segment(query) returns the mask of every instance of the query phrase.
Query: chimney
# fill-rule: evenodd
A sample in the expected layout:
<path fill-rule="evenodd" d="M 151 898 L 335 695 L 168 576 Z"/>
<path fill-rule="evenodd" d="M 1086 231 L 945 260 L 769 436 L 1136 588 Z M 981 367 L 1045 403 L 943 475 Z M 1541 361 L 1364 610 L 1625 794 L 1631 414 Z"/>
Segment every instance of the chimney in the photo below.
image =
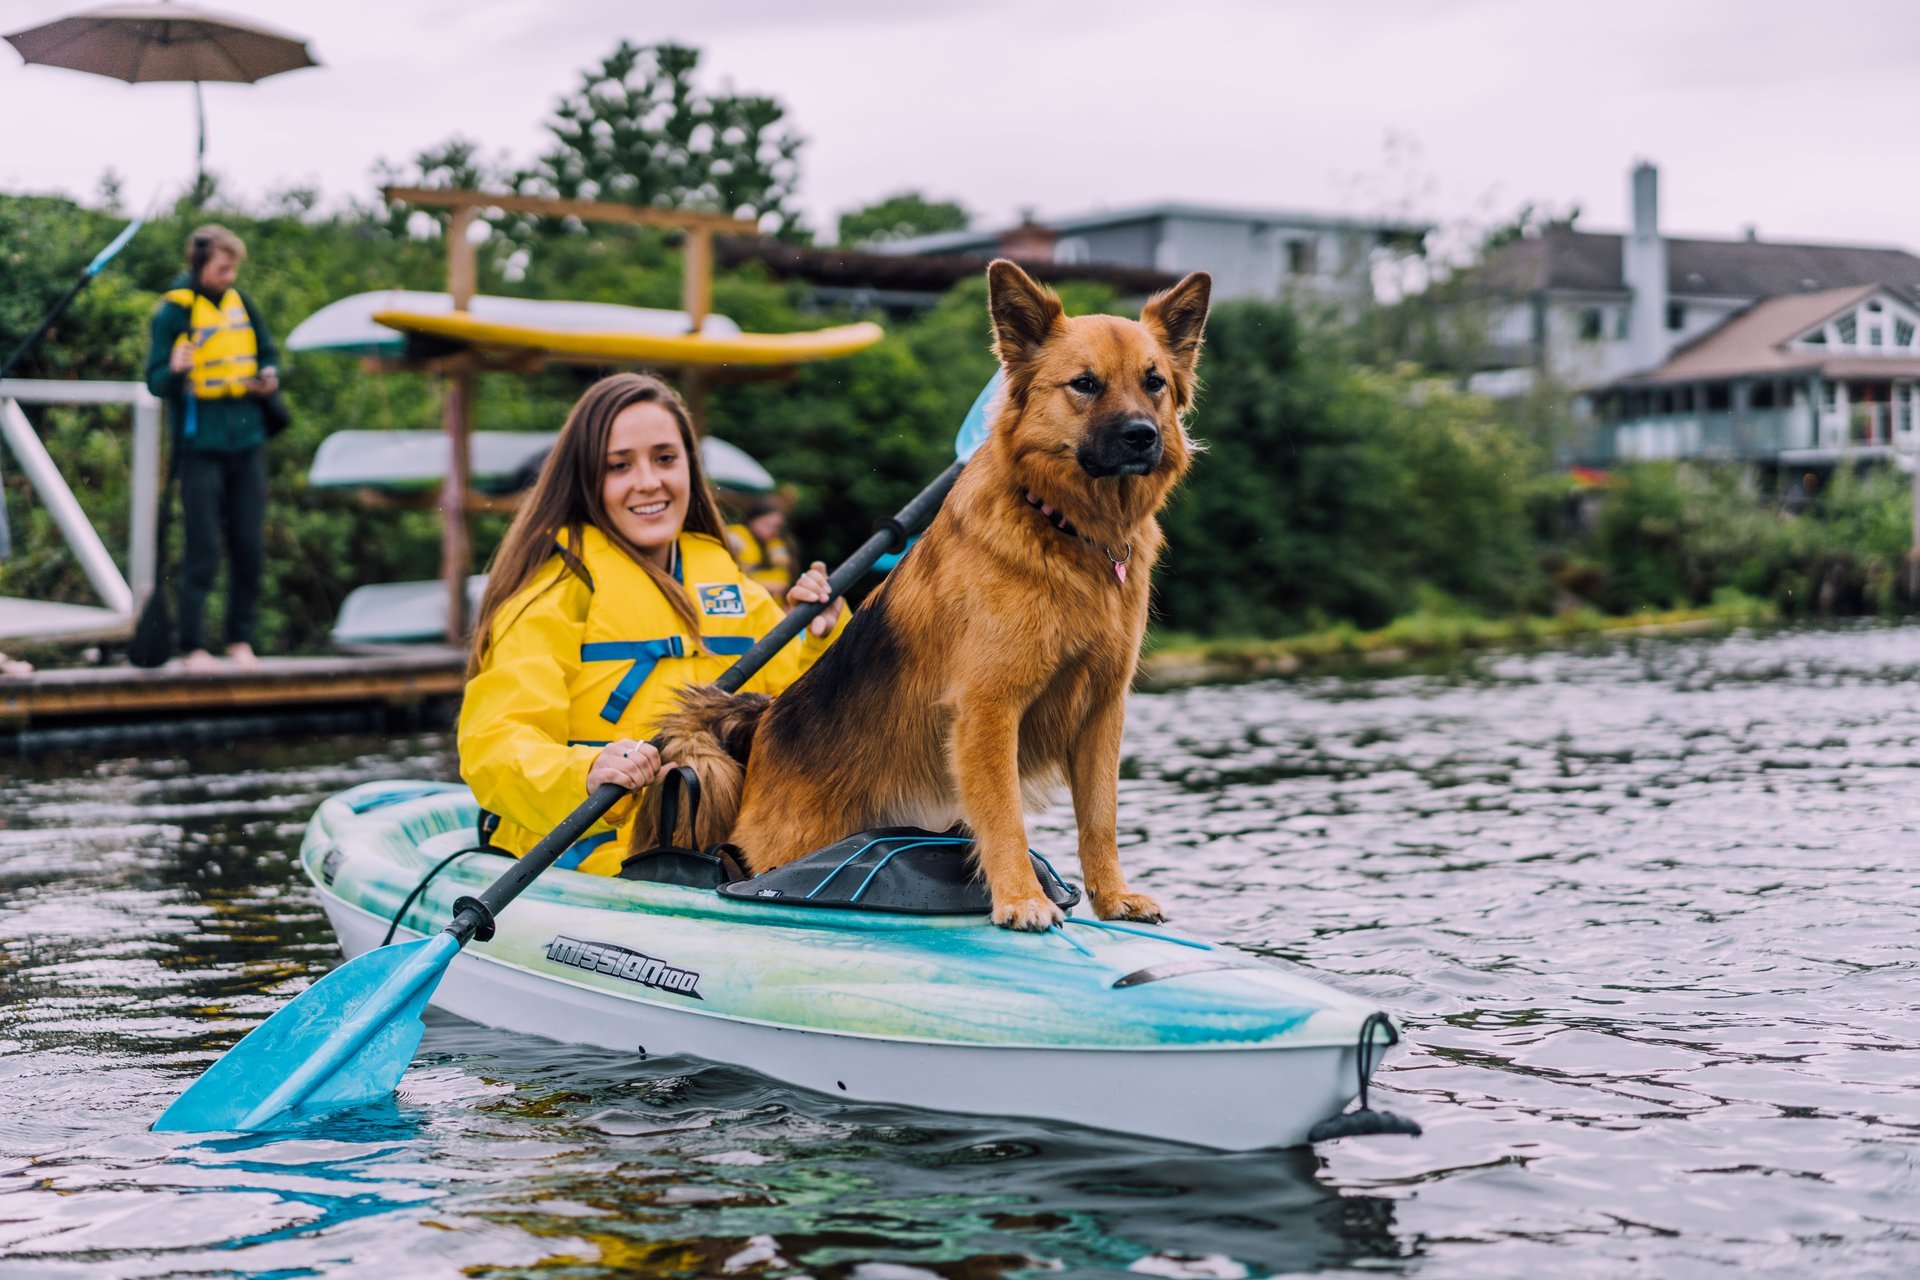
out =
<path fill-rule="evenodd" d="M 1003 256 L 1017 261 L 1040 262 L 1051 262 L 1058 237 L 1057 231 L 1034 222 L 1034 211 L 1030 206 L 1020 209 L 1021 222 L 1018 226 L 1002 232 L 998 238 L 998 251 Z"/>
<path fill-rule="evenodd" d="M 1670 349 L 1666 326 L 1668 279 L 1665 246 L 1658 227 L 1658 170 L 1651 162 L 1643 161 L 1636 163 L 1631 176 L 1632 225 L 1629 234 L 1623 237 L 1623 280 L 1631 295 L 1628 337 L 1632 369 L 1638 373 L 1662 363 Z"/>

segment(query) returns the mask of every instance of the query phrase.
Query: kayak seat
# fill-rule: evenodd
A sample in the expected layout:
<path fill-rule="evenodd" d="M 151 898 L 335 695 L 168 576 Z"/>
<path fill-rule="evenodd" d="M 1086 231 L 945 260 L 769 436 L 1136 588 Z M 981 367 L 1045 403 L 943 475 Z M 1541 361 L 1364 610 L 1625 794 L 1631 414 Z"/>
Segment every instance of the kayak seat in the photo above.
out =
<path fill-rule="evenodd" d="M 861 832 L 760 875 L 717 885 L 720 895 L 739 901 L 784 906 L 814 906 L 920 915 L 988 915 L 992 899 L 984 880 L 975 874 L 972 837 L 953 833 L 936 833 L 913 827 L 888 827 Z M 1081 901 L 1079 889 L 1061 879 L 1044 857 L 1030 853 L 1035 873 L 1048 898 L 1066 911 Z"/>
<path fill-rule="evenodd" d="M 736 847 L 720 844 L 705 851 L 676 843 L 682 793 L 685 797 L 688 832 L 693 831 L 700 800 L 700 786 L 693 768 L 682 766 L 669 771 L 657 785 L 662 788 L 659 826 L 654 847 L 628 856 L 618 873 L 618 878 L 709 889 L 746 878 Z"/>

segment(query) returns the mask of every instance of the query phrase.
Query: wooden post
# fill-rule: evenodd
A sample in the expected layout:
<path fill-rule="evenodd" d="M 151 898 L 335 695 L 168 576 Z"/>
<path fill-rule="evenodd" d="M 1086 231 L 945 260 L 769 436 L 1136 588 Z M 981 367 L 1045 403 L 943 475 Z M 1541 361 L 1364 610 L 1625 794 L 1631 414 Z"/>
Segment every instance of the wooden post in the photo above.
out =
<path fill-rule="evenodd" d="M 680 381 L 682 394 L 692 425 L 697 436 L 704 436 L 707 417 L 707 387 L 704 370 L 700 367 L 690 365 L 683 368 Z"/>
<path fill-rule="evenodd" d="M 442 579 L 446 602 L 445 640 L 456 647 L 464 643 L 466 624 L 466 582 L 473 566 L 465 498 L 470 486 L 470 438 L 473 422 L 474 373 L 468 368 L 445 373 L 443 420 L 449 453 L 449 471 L 441 492 L 443 523 Z M 455 312 L 468 311 L 477 286 L 476 254 L 469 234 L 475 209 L 465 206 L 452 209 L 448 226 L 448 286 Z"/>
<path fill-rule="evenodd" d="M 689 333 L 700 333 L 711 306 L 712 242 L 711 232 L 702 226 L 687 229 L 683 253 L 683 308 L 689 316 Z"/>
<path fill-rule="evenodd" d="M 473 565 L 465 499 L 470 485 L 470 433 L 472 425 L 472 399 L 475 382 L 474 372 L 463 370 L 446 374 L 443 421 L 449 445 L 450 463 L 448 475 L 442 487 L 443 541 L 442 578 L 447 600 L 445 637 L 448 643 L 459 647 L 465 640 L 466 616 L 466 581 Z"/>
<path fill-rule="evenodd" d="M 476 288 L 477 267 L 475 250 L 469 235 L 475 210 L 468 205 L 452 209 L 447 232 L 448 285 L 455 312 L 468 311 Z"/>

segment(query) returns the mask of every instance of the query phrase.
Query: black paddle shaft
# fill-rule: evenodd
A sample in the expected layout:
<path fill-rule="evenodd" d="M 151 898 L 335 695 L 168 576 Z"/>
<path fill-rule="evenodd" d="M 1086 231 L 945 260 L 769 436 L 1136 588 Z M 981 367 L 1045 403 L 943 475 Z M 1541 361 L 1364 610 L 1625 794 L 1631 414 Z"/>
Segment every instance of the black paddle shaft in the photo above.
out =
<path fill-rule="evenodd" d="M 883 554 L 902 548 L 911 534 L 930 520 L 956 482 L 965 462 L 957 461 L 895 515 L 882 523 L 871 537 L 829 576 L 829 600 L 798 605 L 713 683 L 725 692 L 736 692 L 831 603 L 862 578 Z M 628 793 L 626 788 L 609 782 L 599 787 L 554 829 L 477 897 L 461 897 L 456 903 L 454 920 L 445 929 L 463 944 L 474 938 L 485 941 L 494 935 L 494 916 L 569 849 L 587 830 Z"/>

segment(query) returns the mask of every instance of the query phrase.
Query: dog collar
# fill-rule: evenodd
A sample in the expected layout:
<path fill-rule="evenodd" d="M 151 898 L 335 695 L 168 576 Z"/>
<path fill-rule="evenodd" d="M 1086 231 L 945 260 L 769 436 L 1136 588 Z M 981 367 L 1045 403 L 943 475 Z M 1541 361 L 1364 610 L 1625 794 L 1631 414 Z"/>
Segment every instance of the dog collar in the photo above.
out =
<path fill-rule="evenodd" d="M 1118 582 L 1124 585 L 1127 578 L 1127 570 L 1132 552 L 1131 541 L 1127 542 L 1119 555 L 1115 555 L 1111 548 L 1084 535 L 1060 512 L 1031 491 L 1026 491 L 1024 496 L 1027 503 L 1038 510 L 1049 522 L 1062 532 L 1075 537 L 1101 551 L 1109 561 Z"/>

